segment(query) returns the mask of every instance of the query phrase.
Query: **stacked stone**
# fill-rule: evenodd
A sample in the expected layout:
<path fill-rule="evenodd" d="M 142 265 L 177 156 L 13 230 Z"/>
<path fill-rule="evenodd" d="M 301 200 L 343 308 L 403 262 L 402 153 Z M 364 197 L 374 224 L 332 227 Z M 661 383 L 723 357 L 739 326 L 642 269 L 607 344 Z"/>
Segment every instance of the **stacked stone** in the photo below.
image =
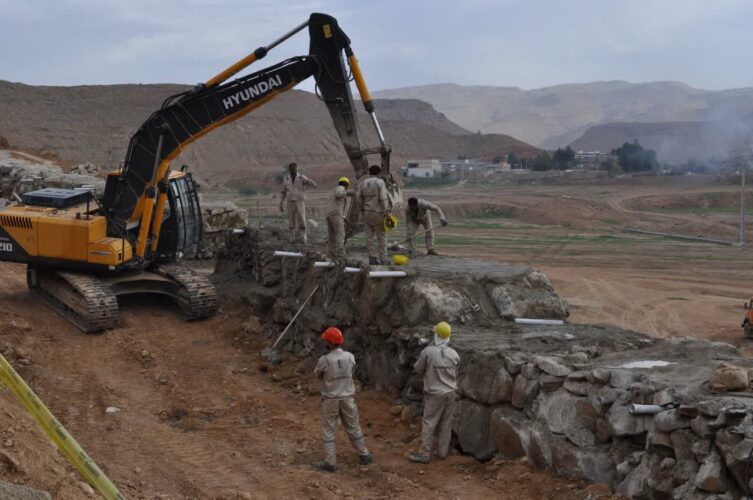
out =
<path fill-rule="evenodd" d="M 455 427 L 461 448 L 482 460 L 498 455 L 510 458 L 528 457 L 533 464 L 573 477 L 613 485 L 618 493 L 638 498 L 709 498 L 739 498 L 747 493 L 751 479 L 749 468 L 753 445 L 753 400 L 702 392 L 692 393 L 679 382 L 673 385 L 662 383 L 648 370 L 613 368 L 594 363 L 589 366 L 568 356 L 538 355 L 527 353 L 506 354 L 483 366 L 478 354 L 461 350 L 461 356 L 471 357 L 476 366 L 466 365 L 459 382 L 462 398 Z M 641 415 L 630 413 L 630 404 L 655 405 L 658 413 Z M 717 346 L 717 351 L 730 355 L 734 349 Z M 485 372 L 489 383 L 480 385 L 479 380 Z"/>
<path fill-rule="evenodd" d="M 86 185 L 93 186 L 95 191 L 100 195 L 104 189 L 104 180 L 89 175 L 65 174 L 58 166 L 49 164 L 38 164 L 23 160 L 16 159 L 6 152 L 0 152 L 0 197 L 10 199 L 15 190 L 16 195 L 21 195 L 27 192 L 48 187 L 72 189 Z"/>
<path fill-rule="evenodd" d="M 203 202 L 201 206 L 203 230 L 203 235 L 199 246 L 198 259 L 211 259 L 216 257 L 219 250 L 226 247 L 230 238 L 232 238 L 234 229 L 245 228 L 248 223 L 248 217 L 247 210 L 240 208 L 233 203 L 228 201 L 221 202 Z"/>
<path fill-rule="evenodd" d="M 747 369 L 753 364 L 732 346 L 692 339 L 657 339 L 611 326 L 571 325 L 543 327 L 515 325 L 513 317 L 567 318 L 567 304 L 557 296 L 545 275 L 527 268 L 446 258 L 412 261 L 408 278 L 375 280 L 364 275 L 313 269 L 313 262 L 322 256 L 311 253 L 302 258 L 274 258 L 276 233 L 270 230 L 251 231 L 224 250 L 218 264 L 218 274 L 251 280 L 247 299 L 255 314 L 283 328 L 316 284 L 321 288 L 299 318 L 286 347 L 298 355 L 319 355 L 318 334 L 327 326 L 335 324 L 346 331 L 347 348 L 356 354 L 361 382 L 395 393 L 405 405 L 420 411 L 422 382 L 411 370 L 418 353 L 431 336 L 431 324 L 446 319 L 455 325 L 452 343 L 461 355 L 459 382 L 460 401 L 454 428 L 460 449 L 484 461 L 495 456 L 527 457 L 531 462 L 569 476 L 613 485 L 619 493 L 640 498 L 739 498 L 748 493 L 753 434 L 753 392 L 733 392 L 721 395 L 711 392 L 723 379 L 731 390 L 747 389 L 748 379 L 728 366 L 722 379 L 711 373 L 724 360 Z M 634 414 L 629 411 L 632 404 L 655 405 L 655 414 Z M 666 360 L 653 366 L 640 360 Z"/>

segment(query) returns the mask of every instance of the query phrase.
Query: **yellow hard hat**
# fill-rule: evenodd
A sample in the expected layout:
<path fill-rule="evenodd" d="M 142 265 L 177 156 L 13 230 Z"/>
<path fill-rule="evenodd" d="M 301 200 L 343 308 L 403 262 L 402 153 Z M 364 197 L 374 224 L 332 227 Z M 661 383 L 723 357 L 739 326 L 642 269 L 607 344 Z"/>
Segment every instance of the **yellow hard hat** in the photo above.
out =
<path fill-rule="evenodd" d="M 410 258 L 406 255 L 400 254 L 394 254 L 396 255 L 392 255 L 392 263 L 396 265 L 404 265 L 408 264 Z"/>
<path fill-rule="evenodd" d="M 342 176 L 344 177 L 340 177 L 338 181 L 338 184 L 343 182 L 349 185 L 350 185 L 350 181 L 348 177 Z"/>
<path fill-rule="evenodd" d="M 398 221 L 397 217 L 393 215 L 389 215 L 391 216 L 386 217 L 384 221 L 384 227 L 385 231 L 391 231 L 395 229 L 397 227 Z"/>
<path fill-rule="evenodd" d="M 443 321 L 436 324 L 434 328 L 434 332 L 440 337 L 446 339 L 450 338 L 451 334 L 451 326 L 446 322 Z"/>

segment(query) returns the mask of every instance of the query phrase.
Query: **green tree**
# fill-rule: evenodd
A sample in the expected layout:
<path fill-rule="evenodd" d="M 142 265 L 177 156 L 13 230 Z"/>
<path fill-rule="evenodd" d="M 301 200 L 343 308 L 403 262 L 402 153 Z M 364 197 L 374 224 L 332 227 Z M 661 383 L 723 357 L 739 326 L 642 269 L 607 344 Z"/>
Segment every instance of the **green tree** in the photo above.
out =
<path fill-rule="evenodd" d="M 521 160 L 512 152 L 507 155 L 507 162 L 510 164 L 512 169 L 515 169 L 520 168 Z"/>
<path fill-rule="evenodd" d="M 644 149 L 636 139 L 631 143 L 625 143 L 619 148 L 612 150 L 612 154 L 617 156 L 620 167 L 627 172 L 633 172 L 650 171 L 658 168 L 659 164 L 656 158 L 656 151 L 649 149 Z"/>
<path fill-rule="evenodd" d="M 546 171 L 552 169 L 553 165 L 552 157 L 546 152 L 542 152 L 535 157 L 531 163 L 533 171 Z"/>
<path fill-rule="evenodd" d="M 569 146 L 564 149 L 558 148 L 554 154 L 553 159 L 554 167 L 561 170 L 567 169 L 575 159 L 575 153 Z"/>

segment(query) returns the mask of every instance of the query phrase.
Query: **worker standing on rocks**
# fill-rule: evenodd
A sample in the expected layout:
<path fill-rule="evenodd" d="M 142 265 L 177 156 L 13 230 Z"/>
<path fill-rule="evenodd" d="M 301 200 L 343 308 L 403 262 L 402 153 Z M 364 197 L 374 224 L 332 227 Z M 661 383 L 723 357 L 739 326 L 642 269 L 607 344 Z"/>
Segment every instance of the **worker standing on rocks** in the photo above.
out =
<path fill-rule="evenodd" d="M 373 457 L 367 449 L 360 425 L 358 410 L 354 399 L 355 389 L 353 378 L 353 370 L 355 366 L 355 359 L 352 353 L 343 350 L 341 346 L 344 340 L 342 332 L 333 326 L 325 330 L 321 337 L 327 344 L 330 353 L 320 357 L 314 372 L 321 380 L 322 414 L 322 428 L 325 456 L 324 462 L 317 465 L 318 470 L 329 472 L 336 472 L 336 454 L 335 435 L 338 418 L 342 421 L 344 427 L 353 446 L 359 454 L 360 464 L 367 465 L 373 462 Z"/>
<path fill-rule="evenodd" d="M 385 221 L 389 216 L 390 209 L 387 189 L 384 180 L 379 177 L 382 168 L 373 164 L 369 169 L 369 176 L 359 183 L 356 200 L 363 222 L 369 261 L 370 265 L 387 264 Z"/>
<path fill-rule="evenodd" d="M 328 233 L 328 253 L 331 260 L 338 264 L 344 264 L 346 259 L 345 246 L 345 226 L 347 198 L 353 196 L 353 191 L 349 191 L 350 181 L 347 177 L 341 177 L 330 198 L 328 204 L 328 211 L 326 216 Z"/>
<path fill-rule="evenodd" d="M 437 457 L 443 460 L 448 455 L 451 437 L 452 423 L 456 403 L 457 377 L 457 367 L 460 359 L 458 353 L 448 345 L 451 334 L 451 326 L 445 322 L 440 322 L 434 328 L 434 342 L 422 350 L 417 361 L 414 366 L 414 370 L 423 377 L 424 407 L 422 426 L 421 446 L 418 454 L 410 455 L 410 461 L 420 463 L 429 463 L 431 459 L 431 453 L 435 434 L 438 440 Z"/>
<path fill-rule="evenodd" d="M 298 164 L 293 162 L 288 165 L 289 172 L 284 178 L 281 192 L 280 211 L 284 213 L 285 207 L 285 203 L 287 200 L 288 219 L 293 241 L 307 243 L 307 223 L 305 203 L 305 187 L 308 186 L 316 187 L 317 185 L 313 180 L 302 174 L 298 173 Z M 299 238 L 299 232 L 303 234 Z"/>
<path fill-rule="evenodd" d="M 433 224 L 431 212 L 436 213 L 442 226 L 446 226 L 448 222 L 439 206 L 423 199 L 413 197 L 408 199 L 408 205 L 405 212 L 408 247 L 411 254 L 416 253 L 416 234 L 420 225 L 426 229 L 425 240 L 428 255 L 438 255 L 434 246 L 434 237 Z"/>

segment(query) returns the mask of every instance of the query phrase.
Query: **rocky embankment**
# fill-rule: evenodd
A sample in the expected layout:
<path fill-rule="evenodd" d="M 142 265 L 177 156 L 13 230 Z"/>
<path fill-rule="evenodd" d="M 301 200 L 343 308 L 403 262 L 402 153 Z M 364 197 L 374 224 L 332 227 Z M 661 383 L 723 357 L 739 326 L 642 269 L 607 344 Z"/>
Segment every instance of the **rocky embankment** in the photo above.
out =
<path fill-rule="evenodd" d="M 359 360 L 358 375 L 363 382 L 395 393 L 406 409 L 420 411 L 422 381 L 411 372 L 412 363 L 431 335 L 430 326 L 441 319 L 454 324 L 453 344 L 461 355 L 459 388 L 462 396 L 454 425 L 458 447 L 482 460 L 495 456 L 522 457 L 566 475 L 609 484 L 620 493 L 639 498 L 740 498 L 749 492 L 749 465 L 753 447 L 753 402 L 747 371 L 753 364 L 730 345 L 685 338 L 659 339 L 607 325 L 522 326 L 511 321 L 516 317 L 566 319 L 569 309 L 542 273 L 522 267 L 442 257 L 412 259 L 405 278 L 369 278 L 363 255 L 352 262 L 365 268 L 359 273 L 346 274 L 338 270 L 312 266 L 320 257 L 310 247 L 304 248 L 305 258 L 277 258 L 272 253 L 284 246 L 275 230 L 250 231 L 231 240 L 218 261 L 217 278 L 246 299 L 253 313 L 281 330 L 316 286 L 320 287 L 297 321 L 285 347 L 298 355 L 318 355 L 322 346 L 317 337 L 324 327 L 335 324 L 345 329 L 347 346 Z"/>

